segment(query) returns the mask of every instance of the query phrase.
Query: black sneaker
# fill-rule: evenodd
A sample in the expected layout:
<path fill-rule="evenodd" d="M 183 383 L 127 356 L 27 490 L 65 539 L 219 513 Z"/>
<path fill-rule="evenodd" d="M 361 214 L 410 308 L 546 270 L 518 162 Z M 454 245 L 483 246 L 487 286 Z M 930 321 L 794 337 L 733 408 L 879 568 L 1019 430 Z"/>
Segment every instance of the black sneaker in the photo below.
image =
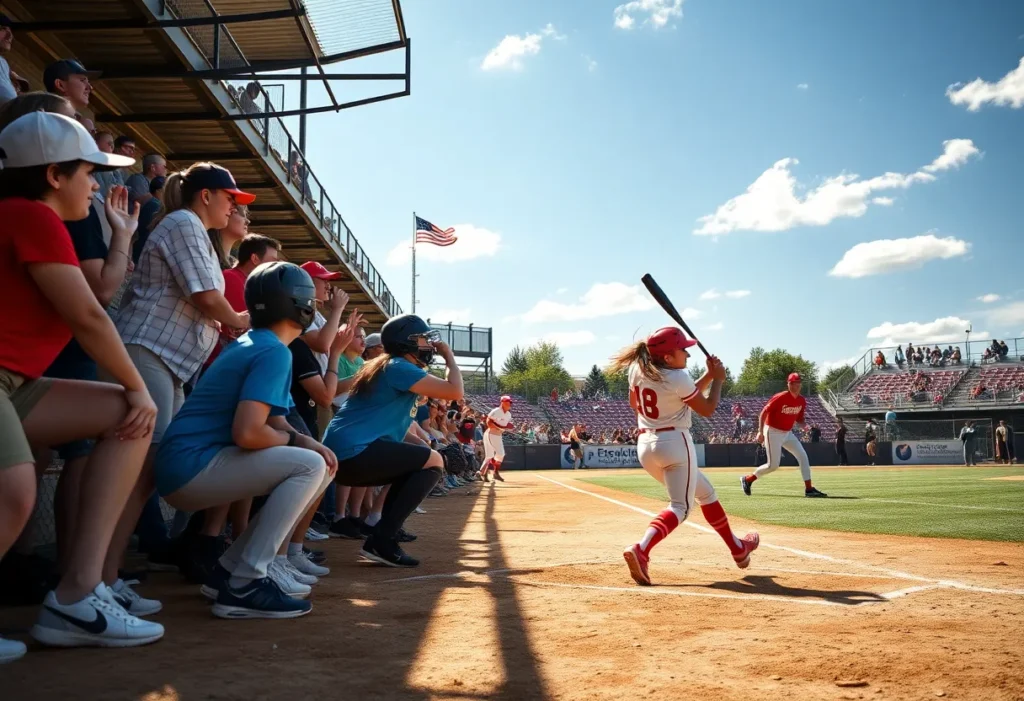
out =
<path fill-rule="evenodd" d="M 415 541 L 418 537 L 417 535 L 407 532 L 404 528 L 400 528 L 396 534 L 396 540 L 399 542 L 411 542 Z"/>
<path fill-rule="evenodd" d="M 179 560 L 179 570 L 186 580 L 194 584 L 201 585 L 207 581 L 217 566 L 220 558 L 229 546 L 228 542 L 220 537 L 195 535 L 182 548 L 182 554 Z"/>
<path fill-rule="evenodd" d="M 409 568 L 419 566 L 419 561 L 409 556 L 398 546 L 397 542 L 378 541 L 374 536 L 366 540 L 360 551 L 360 555 L 369 560 L 392 567 Z"/>
<path fill-rule="evenodd" d="M 200 588 L 200 592 L 204 597 L 212 602 L 216 601 L 220 591 L 226 587 L 230 574 L 224 567 L 218 564 L 209 576 L 207 580 Z"/>
<path fill-rule="evenodd" d="M 412 558 L 404 553 L 395 541 L 378 540 L 374 537 L 369 537 L 362 545 L 359 555 L 365 558 L 389 567 L 415 567 L 421 563 L 418 559 Z"/>
<path fill-rule="evenodd" d="M 179 572 L 179 566 L 180 556 L 178 552 L 178 544 L 174 541 L 170 541 L 158 548 L 155 548 L 148 553 L 146 564 L 146 570 L 160 572 Z"/>
<path fill-rule="evenodd" d="M 311 526 L 322 532 L 327 532 L 331 524 L 326 517 L 320 512 L 316 512 L 311 522 Z"/>
<path fill-rule="evenodd" d="M 213 614 L 219 618 L 238 619 L 269 618 L 274 619 L 295 618 L 310 613 L 312 606 L 309 601 L 295 599 L 286 595 L 268 578 L 254 580 L 245 586 L 237 589 L 233 588 L 229 585 L 222 588 L 218 595 L 212 610 Z"/>
<path fill-rule="evenodd" d="M 751 482 L 747 481 L 746 476 L 741 476 L 741 484 L 744 495 L 751 496 Z"/>
<path fill-rule="evenodd" d="M 501 476 L 499 472 L 497 472 L 497 471 L 493 473 L 493 476 L 494 480 L 498 481 L 503 482 L 505 481 L 503 477 Z"/>
<path fill-rule="evenodd" d="M 331 537 L 357 540 L 362 538 L 359 524 L 359 520 L 351 517 L 346 517 L 336 521 L 330 526 L 329 533 Z"/>
<path fill-rule="evenodd" d="M 313 550 L 303 545 L 303 553 L 315 564 L 321 565 L 326 562 L 327 558 L 325 552 L 321 550 Z"/>
<path fill-rule="evenodd" d="M 360 521 L 360 533 L 364 539 L 370 537 L 374 534 L 376 530 L 376 526 L 371 526 L 365 523 L 365 521 Z"/>
<path fill-rule="evenodd" d="M 805 490 L 805 497 L 812 498 L 825 498 L 828 496 L 826 493 L 822 492 L 817 489 L 812 487 L 812 488 Z"/>

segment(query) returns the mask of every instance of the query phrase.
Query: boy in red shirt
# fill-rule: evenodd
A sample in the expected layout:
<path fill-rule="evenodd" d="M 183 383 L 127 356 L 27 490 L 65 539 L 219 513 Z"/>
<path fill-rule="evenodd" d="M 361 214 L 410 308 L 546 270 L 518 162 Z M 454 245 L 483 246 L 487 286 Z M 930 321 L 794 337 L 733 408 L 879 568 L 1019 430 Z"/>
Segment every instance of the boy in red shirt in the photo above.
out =
<path fill-rule="evenodd" d="M 788 376 L 788 390 L 774 395 L 760 412 L 757 439 L 758 443 L 765 442 L 768 462 L 757 468 L 753 474 L 741 477 L 741 482 L 744 494 L 751 495 L 751 484 L 760 477 L 777 470 L 780 464 L 782 449 L 786 450 L 797 459 L 805 485 L 805 497 L 822 498 L 828 496 L 812 486 L 810 467 L 807 455 L 798 439 L 792 432 L 795 423 L 805 424 L 806 399 L 801 394 L 802 377 L 794 372 Z"/>

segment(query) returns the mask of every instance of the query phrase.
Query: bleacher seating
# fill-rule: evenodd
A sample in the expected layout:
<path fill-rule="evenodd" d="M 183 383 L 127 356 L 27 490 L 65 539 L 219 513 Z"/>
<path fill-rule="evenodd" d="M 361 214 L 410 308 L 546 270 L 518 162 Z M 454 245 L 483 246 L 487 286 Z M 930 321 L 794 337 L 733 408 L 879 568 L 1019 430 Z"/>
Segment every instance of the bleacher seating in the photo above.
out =
<path fill-rule="evenodd" d="M 548 419 L 542 412 L 538 411 L 537 407 L 529 403 L 525 397 L 518 395 L 510 395 L 513 401 L 512 414 L 514 421 L 518 427 L 525 421 L 531 425 L 538 423 L 547 423 Z M 499 405 L 501 394 L 475 394 L 473 395 L 466 395 L 466 399 L 471 401 L 471 405 L 474 410 L 485 414 Z"/>
<path fill-rule="evenodd" d="M 539 407 L 549 415 L 554 425 L 563 430 L 567 430 L 575 423 L 586 424 L 589 434 L 598 435 L 602 432 L 610 432 L 618 428 L 632 428 L 636 426 L 635 414 L 626 399 L 576 399 L 556 401 L 541 397 Z"/>
<path fill-rule="evenodd" d="M 890 405 L 904 406 L 910 403 L 919 403 L 923 406 L 933 404 L 938 400 L 947 396 L 950 392 L 961 380 L 967 372 L 966 368 L 937 370 L 926 368 L 901 370 L 893 367 L 886 369 L 870 371 L 840 398 L 844 408 L 853 409 L 859 408 L 879 410 L 883 410 Z"/>
<path fill-rule="evenodd" d="M 976 376 L 972 377 L 965 383 L 964 398 L 974 402 L 983 401 L 1015 401 L 1022 396 L 1024 388 L 1024 366 L 1018 364 L 1008 365 L 998 364 L 996 365 L 986 365 L 979 368 Z M 972 396 L 974 388 L 980 384 L 985 389 L 984 393 L 977 397 Z"/>

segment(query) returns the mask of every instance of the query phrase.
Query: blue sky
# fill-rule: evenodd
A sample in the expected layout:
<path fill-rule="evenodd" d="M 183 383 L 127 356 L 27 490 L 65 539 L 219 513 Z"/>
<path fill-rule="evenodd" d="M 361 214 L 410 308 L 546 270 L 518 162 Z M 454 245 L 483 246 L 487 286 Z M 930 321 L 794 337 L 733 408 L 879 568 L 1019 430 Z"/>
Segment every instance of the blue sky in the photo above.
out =
<path fill-rule="evenodd" d="M 437 0 L 402 4 L 413 47 L 411 97 L 309 119 L 309 162 L 406 311 L 411 307 L 408 253 L 413 211 L 462 236 L 456 247 L 420 251 L 417 312 L 434 320 L 493 326 L 498 364 L 512 346 L 545 337 L 560 341 L 570 371 L 581 375 L 633 338 L 669 321 L 638 286 L 640 277 L 649 271 L 669 293 L 706 345 L 737 372 L 751 346 L 781 347 L 822 364 L 859 356 L 868 348 L 893 341 L 959 340 L 968 321 L 978 337 L 1024 337 L 1021 202 L 1024 162 L 1024 4 L 938 1 L 874 2 L 663 0 L 570 2 Z M 398 66 L 398 56 L 363 61 L 338 70 L 375 70 Z M 364 86 L 337 86 L 342 95 L 357 96 Z"/>

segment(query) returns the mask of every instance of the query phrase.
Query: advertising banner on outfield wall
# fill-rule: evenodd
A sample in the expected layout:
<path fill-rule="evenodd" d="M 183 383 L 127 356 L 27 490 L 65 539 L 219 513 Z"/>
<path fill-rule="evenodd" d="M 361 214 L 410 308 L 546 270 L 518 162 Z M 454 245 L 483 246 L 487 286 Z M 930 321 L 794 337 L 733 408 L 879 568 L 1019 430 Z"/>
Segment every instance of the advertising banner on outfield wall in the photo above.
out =
<path fill-rule="evenodd" d="M 934 440 L 932 441 L 919 441 L 893 442 L 892 447 L 893 465 L 950 464 L 963 464 L 963 443 L 958 440 Z"/>
<path fill-rule="evenodd" d="M 583 445 L 584 466 L 588 468 L 623 468 L 640 467 L 635 445 Z M 572 469 L 574 459 L 568 444 L 563 444 L 561 452 L 561 468 L 566 469 Z M 696 444 L 695 448 L 697 455 L 699 467 L 703 467 L 705 463 L 705 450 L 703 444 Z"/>

